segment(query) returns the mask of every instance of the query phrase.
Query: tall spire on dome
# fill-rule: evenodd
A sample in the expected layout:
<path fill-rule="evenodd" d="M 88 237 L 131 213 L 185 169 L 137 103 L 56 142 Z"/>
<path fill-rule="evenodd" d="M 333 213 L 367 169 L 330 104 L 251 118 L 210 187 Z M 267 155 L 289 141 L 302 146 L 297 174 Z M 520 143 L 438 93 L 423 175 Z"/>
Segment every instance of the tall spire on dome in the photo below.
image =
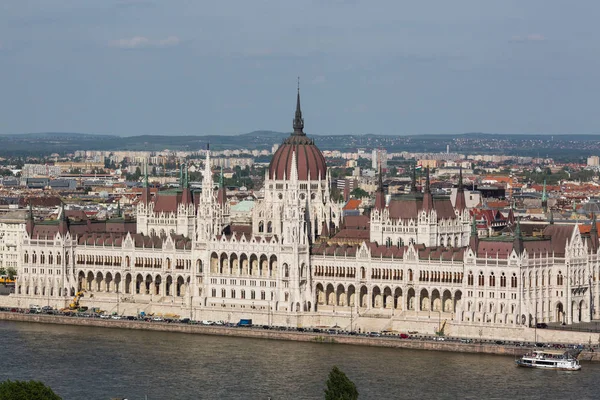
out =
<path fill-rule="evenodd" d="M 299 81 L 299 76 L 298 78 L 297 99 L 297 103 L 296 107 L 295 116 L 293 123 L 293 128 L 294 130 L 293 135 L 297 135 L 304 136 L 305 134 L 303 131 L 304 125 L 304 121 L 302 117 L 300 102 Z"/>

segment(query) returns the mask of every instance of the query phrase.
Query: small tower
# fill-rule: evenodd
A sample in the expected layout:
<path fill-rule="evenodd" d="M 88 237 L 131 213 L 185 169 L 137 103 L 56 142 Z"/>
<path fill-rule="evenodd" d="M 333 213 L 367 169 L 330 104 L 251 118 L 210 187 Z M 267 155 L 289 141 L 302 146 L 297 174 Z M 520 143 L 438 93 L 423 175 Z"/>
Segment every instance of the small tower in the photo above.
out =
<path fill-rule="evenodd" d="M 26 229 L 27 233 L 30 238 L 33 236 L 34 224 L 34 219 L 32 205 L 31 198 L 29 201 L 29 210 L 26 223 Z"/>
<path fill-rule="evenodd" d="M 541 198 L 543 211 L 545 213 L 549 212 L 548 211 L 548 199 L 546 189 L 546 180 L 544 180 L 543 187 L 542 196 L 542 200 Z"/>
<path fill-rule="evenodd" d="M 469 244 L 470 247 L 477 256 L 477 254 L 479 241 L 476 219 L 475 215 L 473 215 L 472 220 L 471 226 L 471 230 Z"/>
<path fill-rule="evenodd" d="M 513 248 L 517 254 L 518 256 L 522 255 L 524 248 L 523 241 L 523 237 L 519 220 L 517 220 L 516 228 L 514 232 Z"/>
<path fill-rule="evenodd" d="M 62 202 L 61 205 L 60 215 L 59 220 L 59 224 L 58 229 L 60 234 L 64 237 L 68 233 L 69 229 L 69 224 L 68 220 L 64 206 L 64 202 Z"/>
<path fill-rule="evenodd" d="M 597 251 L 598 247 L 598 235 L 597 222 L 595 212 L 593 212 L 592 215 L 590 234 L 591 248 L 594 253 Z"/>
<path fill-rule="evenodd" d="M 217 194 L 217 202 L 222 206 L 226 205 L 227 200 L 226 193 L 226 189 L 224 185 L 223 169 L 222 165 L 220 171 L 219 184 L 219 188 Z"/>
<path fill-rule="evenodd" d="M 386 205 L 385 195 L 383 187 L 383 181 L 382 176 L 383 174 L 381 166 L 381 161 L 379 161 L 378 170 L 378 186 L 376 191 L 375 202 L 375 208 L 380 211 L 384 210 Z"/>
<path fill-rule="evenodd" d="M 412 176 L 410 193 L 415 194 L 417 193 L 416 176 L 416 161 L 415 163 L 412 167 Z"/>
<path fill-rule="evenodd" d="M 433 197 L 431 193 L 430 184 L 430 180 L 429 167 L 427 167 L 426 172 L 426 180 L 424 193 L 423 200 L 423 209 L 428 212 L 432 211 L 434 208 L 433 201 Z"/>
<path fill-rule="evenodd" d="M 455 204 L 455 209 L 461 212 L 465 210 L 466 208 L 466 201 L 464 192 L 463 179 L 462 171 L 462 167 L 461 165 L 459 172 L 459 179 Z"/>

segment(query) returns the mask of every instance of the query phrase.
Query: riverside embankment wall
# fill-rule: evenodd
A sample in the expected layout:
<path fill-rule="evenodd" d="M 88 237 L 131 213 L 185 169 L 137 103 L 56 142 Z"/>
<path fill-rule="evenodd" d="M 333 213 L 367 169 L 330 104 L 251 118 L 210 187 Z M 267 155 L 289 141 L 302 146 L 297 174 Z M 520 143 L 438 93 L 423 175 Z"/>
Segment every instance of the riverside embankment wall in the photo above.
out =
<path fill-rule="evenodd" d="M 525 348 L 489 344 L 467 343 L 440 341 L 429 341 L 410 339 L 394 339 L 382 337 L 371 337 L 322 334 L 309 332 L 299 332 L 238 328 L 231 328 L 220 326 L 209 326 L 121 320 L 109 320 L 93 318 L 81 318 L 35 314 L 27 314 L 0 312 L 0 320 L 65 325 L 142 330 L 239 337 L 319 343 L 358 345 L 367 346 L 453 352 L 493 354 L 499 355 L 518 356 L 526 352 Z M 581 355 L 583 359 L 595 361 L 594 353 Z"/>

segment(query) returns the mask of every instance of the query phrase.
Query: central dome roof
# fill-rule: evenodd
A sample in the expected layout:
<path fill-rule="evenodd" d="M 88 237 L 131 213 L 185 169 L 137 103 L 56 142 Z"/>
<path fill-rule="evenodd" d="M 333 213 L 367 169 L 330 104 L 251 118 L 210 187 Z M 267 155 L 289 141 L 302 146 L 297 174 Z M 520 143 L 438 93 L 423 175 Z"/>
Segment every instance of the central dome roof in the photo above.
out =
<path fill-rule="evenodd" d="M 269 168 L 269 179 L 276 180 L 280 180 L 289 179 L 291 172 L 292 162 L 294 153 L 296 158 L 298 177 L 299 180 L 316 180 L 326 178 L 326 162 L 321 152 L 314 143 L 313 139 L 309 139 L 303 131 L 304 123 L 300 107 L 300 96 L 298 90 L 296 111 L 293 124 L 294 132 L 283 143 L 275 153 L 271 161 Z"/>

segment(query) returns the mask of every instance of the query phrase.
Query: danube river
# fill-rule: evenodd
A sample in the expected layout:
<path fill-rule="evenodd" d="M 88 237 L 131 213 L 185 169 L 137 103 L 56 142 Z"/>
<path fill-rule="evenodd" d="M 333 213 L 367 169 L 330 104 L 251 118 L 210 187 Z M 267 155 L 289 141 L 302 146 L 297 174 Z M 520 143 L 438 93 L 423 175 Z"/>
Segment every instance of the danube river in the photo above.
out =
<path fill-rule="evenodd" d="M 309 343 L 100 328 L 65 326 L 1 321 L 0 326 L 0 341 L 2 348 L 0 379 L 40 380 L 51 386 L 65 400 L 107 399 L 124 396 L 130 400 L 181 399 L 322 399 L 328 372 L 336 364 L 356 383 L 361 399 L 482 398 L 539 399 L 598 398 L 597 379 L 600 375 L 600 364 L 584 364 L 581 372 L 565 372 L 519 369 L 509 357 Z"/>

